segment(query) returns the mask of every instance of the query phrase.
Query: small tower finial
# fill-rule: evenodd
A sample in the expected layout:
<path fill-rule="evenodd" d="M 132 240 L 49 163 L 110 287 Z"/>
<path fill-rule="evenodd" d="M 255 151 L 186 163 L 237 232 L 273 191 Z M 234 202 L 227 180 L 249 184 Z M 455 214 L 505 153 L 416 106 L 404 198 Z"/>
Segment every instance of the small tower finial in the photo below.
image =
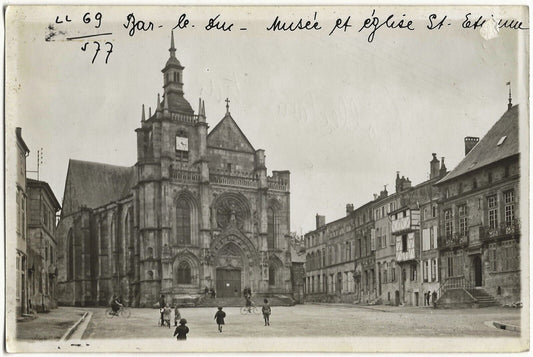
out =
<path fill-rule="evenodd" d="M 509 92 L 508 105 L 508 109 L 509 111 L 512 107 L 512 103 L 511 88 L 511 83 L 510 81 L 505 84 L 509 87 Z"/>
<path fill-rule="evenodd" d="M 165 112 L 169 112 L 167 111 L 169 110 L 167 97 L 165 94 L 163 97 L 163 109 Z"/>
<path fill-rule="evenodd" d="M 142 108 L 142 118 L 141 122 L 145 122 L 145 107 L 143 103 Z"/>
<path fill-rule="evenodd" d="M 175 48 L 173 32 L 171 29 L 171 45 L 169 49 L 169 50 L 171 57 L 175 57 L 176 48 Z"/>
<path fill-rule="evenodd" d="M 150 108 L 149 106 L 149 119 L 152 115 L 151 106 Z"/>
<path fill-rule="evenodd" d="M 229 109 L 229 105 L 230 101 L 227 97 L 225 100 L 226 104 L 226 110 L 227 108 L 226 114 L 230 114 Z"/>

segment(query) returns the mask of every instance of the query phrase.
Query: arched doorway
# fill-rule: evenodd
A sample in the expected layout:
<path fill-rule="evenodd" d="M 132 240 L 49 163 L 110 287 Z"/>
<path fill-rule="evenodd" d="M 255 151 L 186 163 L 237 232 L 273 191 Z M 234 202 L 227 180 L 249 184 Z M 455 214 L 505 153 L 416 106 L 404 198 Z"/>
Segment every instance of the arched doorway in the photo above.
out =
<path fill-rule="evenodd" d="M 482 286 L 482 265 L 481 258 L 478 254 L 473 258 L 474 274 L 474 278 L 475 286 L 477 287 Z"/>
<path fill-rule="evenodd" d="M 216 292 L 218 297 L 238 297 L 240 295 L 244 281 L 244 262 L 242 249 L 234 243 L 231 242 L 226 244 L 217 252 L 216 263 Z"/>

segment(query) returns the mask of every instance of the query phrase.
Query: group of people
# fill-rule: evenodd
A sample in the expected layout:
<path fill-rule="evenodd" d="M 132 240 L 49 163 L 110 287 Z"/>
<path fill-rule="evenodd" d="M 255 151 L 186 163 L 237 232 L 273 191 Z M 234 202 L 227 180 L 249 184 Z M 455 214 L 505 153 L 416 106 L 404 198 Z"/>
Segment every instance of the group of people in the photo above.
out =
<path fill-rule="evenodd" d="M 214 289 L 212 288 L 205 287 L 204 292 L 205 297 L 211 296 L 209 297 L 214 298 L 216 297 L 216 293 Z"/>
<path fill-rule="evenodd" d="M 432 291 L 427 291 L 429 292 L 424 293 L 424 305 L 428 306 L 435 305 L 435 304 L 437 300 L 437 293 L 436 291 L 430 292 Z M 430 302 L 431 300 L 431 304 Z"/>

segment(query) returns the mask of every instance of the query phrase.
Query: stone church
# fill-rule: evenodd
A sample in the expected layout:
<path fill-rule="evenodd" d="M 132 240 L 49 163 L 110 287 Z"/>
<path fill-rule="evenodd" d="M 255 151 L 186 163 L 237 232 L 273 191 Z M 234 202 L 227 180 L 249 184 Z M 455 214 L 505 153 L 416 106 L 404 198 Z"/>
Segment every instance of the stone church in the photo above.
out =
<path fill-rule="evenodd" d="M 196 114 L 184 96 L 184 69 L 177 57 L 172 35 L 169 58 L 162 70 L 164 94 L 153 112 L 146 115 L 143 105 L 141 124 L 137 130 L 137 162 L 132 168 L 75 160 L 69 160 L 61 217 L 58 227 L 58 302 L 64 305 L 106 305 L 113 294 L 121 296 L 129 306 L 152 306 L 161 294 L 166 294 L 167 302 L 198 297 L 207 288 L 214 288 L 218 297 L 242 296 L 243 288 L 249 287 L 255 295 L 291 294 L 290 215 L 290 171 L 274 171 L 268 177 L 264 150 L 253 147 L 230 114 L 228 99 L 225 115 L 212 130 L 208 131 L 204 102 L 200 99 Z"/>

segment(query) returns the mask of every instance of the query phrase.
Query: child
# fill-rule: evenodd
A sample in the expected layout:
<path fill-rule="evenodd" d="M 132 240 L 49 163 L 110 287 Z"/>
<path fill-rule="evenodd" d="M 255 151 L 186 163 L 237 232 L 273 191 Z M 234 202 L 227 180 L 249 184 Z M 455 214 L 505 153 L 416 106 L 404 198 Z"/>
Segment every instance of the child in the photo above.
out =
<path fill-rule="evenodd" d="M 189 332 L 189 328 L 186 326 L 187 322 L 187 320 L 186 319 L 182 319 L 179 321 L 180 325 L 175 329 L 174 336 L 178 335 L 177 336 L 177 340 L 186 340 L 187 338 L 187 336 L 186 336 Z"/>
<path fill-rule="evenodd" d="M 165 323 L 166 324 L 167 324 L 170 329 L 171 311 L 171 309 L 167 303 L 163 309 L 163 320 L 164 322 L 163 327 Z"/>
<path fill-rule="evenodd" d="M 178 322 L 181 318 L 181 315 L 179 309 L 178 311 L 178 306 L 176 305 L 174 312 L 174 323 L 176 327 L 178 323 Z"/>
<path fill-rule="evenodd" d="M 262 311 L 265 323 L 265 326 L 269 326 L 269 317 L 271 313 L 271 308 L 268 303 L 268 299 L 264 299 L 264 304 L 262 308 Z"/>
<path fill-rule="evenodd" d="M 218 325 L 218 329 L 221 334 L 222 332 L 222 325 L 224 325 L 225 324 L 224 319 L 226 315 L 225 312 L 222 311 L 223 308 L 222 307 L 218 307 L 218 310 L 215 315 L 214 320 L 215 318 Z"/>

